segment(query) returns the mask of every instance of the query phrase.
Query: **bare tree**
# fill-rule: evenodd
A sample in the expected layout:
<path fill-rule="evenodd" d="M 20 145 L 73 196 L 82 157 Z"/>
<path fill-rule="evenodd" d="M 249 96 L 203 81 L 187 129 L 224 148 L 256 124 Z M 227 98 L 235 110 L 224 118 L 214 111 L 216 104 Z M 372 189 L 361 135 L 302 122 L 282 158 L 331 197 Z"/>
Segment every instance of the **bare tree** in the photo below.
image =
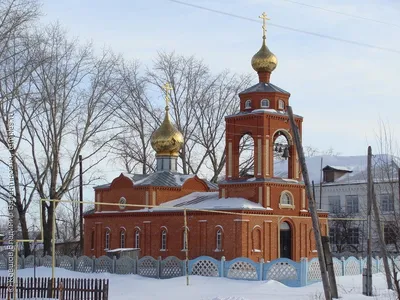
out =
<path fill-rule="evenodd" d="M 198 159 L 200 162 L 195 170 L 190 170 L 196 174 L 202 166 L 206 166 L 207 169 L 212 172 L 211 177 L 211 182 L 217 182 L 220 175 L 224 168 L 226 156 L 225 151 L 225 116 L 235 113 L 239 110 L 239 102 L 237 96 L 238 93 L 249 85 L 251 77 L 249 75 L 240 77 L 234 74 L 230 74 L 227 70 L 216 76 L 207 94 L 204 94 L 200 101 L 193 104 L 195 105 L 196 129 L 191 138 L 196 145 L 202 146 L 202 150 Z"/>
<path fill-rule="evenodd" d="M 18 221 L 22 231 L 22 239 L 29 239 L 26 217 L 27 210 L 33 198 L 32 188 L 30 188 L 31 180 L 25 177 L 18 165 L 15 153 L 20 150 L 20 146 L 22 141 L 21 135 L 17 135 L 16 140 L 14 140 L 14 129 L 22 133 L 25 129 L 18 118 L 14 119 L 15 107 L 15 102 L 23 103 L 28 109 L 34 110 L 35 106 L 29 103 L 27 95 L 30 89 L 29 78 L 31 74 L 37 65 L 33 53 L 29 37 L 27 32 L 27 28 L 33 25 L 39 11 L 37 1 L 25 0 L 6 0 L 0 2 L 0 119 L 0 143 L 8 150 L 11 160 L 0 159 L 0 163 L 11 170 L 13 177 L 14 190 L 12 195 L 15 200 L 15 221 Z M 8 202 L 9 201 L 11 192 L 2 180 L 0 187 L 0 198 Z M 29 243 L 24 242 L 24 254 L 29 256 L 30 252 Z M 10 149 L 8 143 L 12 139 L 14 146 Z M 15 223 L 15 232 L 17 228 Z"/>
<path fill-rule="evenodd" d="M 18 95 L 25 95 L 17 98 L 13 105 L 16 117 L 20 123 L 20 128 L 24 129 L 18 138 L 21 142 L 18 149 L 15 153 L 15 163 L 30 183 L 35 196 L 42 199 L 61 199 L 68 191 L 77 175 L 75 170 L 78 163 L 78 158 L 81 153 L 87 154 L 84 159 L 88 164 L 86 171 L 92 168 L 105 158 L 106 154 L 102 153 L 107 145 L 119 135 L 119 129 L 115 126 L 111 104 L 118 89 L 118 83 L 115 79 L 115 74 L 119 59 L 106 50 L 100 58 L 94 58 L 91 45 L 80 46 L 77 41 L 72 41 L 67 38 L 65 33 L 57 24 L 46 28 L 33 36 L 33 50 L 36 55 L 36 61 L 41 62 L 29 77 L 29 83 L 18 89 Z M 53 212 L 57 205 L 55 202 L 49 202 L 43 201 L 41 206 L 44 230 L 44 254 L 50 254 L 53 216 Z"/>
<path fill-rule="evenodd" d="M 142 174 L 147 174 L 154 170 L 155 157 L 150 144 L 151 135 L 159 123 L 161 111 L 153 106 L 147 95 L 147 82 L 145 77 L 140 76 L 139 70 L 140 66 L 138 62 L 122 63 L 119 69 L 120 90 L 118 91 L 115 106 L 115 114 L 122 127 L 126 129 L 123 135 L 119 137 L 112 150 L 122 161 L 128 173 L 133 173 L 140 170 Z"/>
<path fill-rule="evenodd" d="M 168 82 L 172 85 L 171 98 L 172 117 L 175 122 L 177 127 L 183 135 L 185 142 L 184 146 L 180 154 L 182 170 L 184 174 L 195 173 L 199 168 L 203 161 L 199 156 L 197 151 L 204 151 L 204 149 L 200 150 L 192 138 L 197 127 L 196 111 L 197 107 L 196 103 L 200 102 L 208 96 L 216 78 L 213 78 L 207 66 L 201 61 L 192 56 L 186 57 L 172 53 L 159 52 L 151 69 L 149 68 L 147 72 L 148 81 L 153 85 L 161 89 L 164 84 Z"/>

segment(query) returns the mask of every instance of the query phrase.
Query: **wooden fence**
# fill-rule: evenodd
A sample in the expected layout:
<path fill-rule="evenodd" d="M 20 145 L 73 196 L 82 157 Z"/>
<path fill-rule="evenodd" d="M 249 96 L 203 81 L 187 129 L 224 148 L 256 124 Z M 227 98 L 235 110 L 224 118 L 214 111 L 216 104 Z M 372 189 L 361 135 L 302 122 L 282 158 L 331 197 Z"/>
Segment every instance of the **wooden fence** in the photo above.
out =
<path fill-rule="evenodd" d="M 55 278 L 53 287 L 52 278 L 17 278 L 16 297 L 13 297 L 12 292 L 8 294 L 8 285 L 7 283 L 8 277 L 0 277 L 0 299 L 24 299 L 29 298 L 71 300 L 108 300 L 109 279 L 86 279 L 64 278 Z"/>

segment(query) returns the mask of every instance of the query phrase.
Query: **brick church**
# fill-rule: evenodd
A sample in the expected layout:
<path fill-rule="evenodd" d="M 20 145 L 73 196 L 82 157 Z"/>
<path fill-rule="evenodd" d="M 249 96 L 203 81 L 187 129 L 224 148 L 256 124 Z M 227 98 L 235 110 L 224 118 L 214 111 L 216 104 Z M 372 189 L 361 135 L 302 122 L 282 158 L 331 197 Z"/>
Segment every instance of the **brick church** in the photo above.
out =
<path fill-rule="evenodd" d="M 257 262 L 262 258 L 267 261 L 282 257 L 299 261 L 301 257 L 313 257 L 317 255 L 311 220 L 297 153 L 286 109 L 289 104 L 290 93 L 271 83 L 270 77 L 277 64 L 277 57 L 266 47 L 265 24 L 264 18 L 262 47 L 251 59 L 252 68 L 258 73 L 259 83 L 239 93 L 240 111 L 233 115 L 226 116 L 226 175 L 224 180 L 215 185 L 194 175 L 185 175 L 178 172 L 177 163 L 179 152 L 184 142 L 182 135 L 170 121 L 168 102 L 163 123 L 152 135 L 151 143 L 156 154 L 157 172 L 147 175 L 130 175 L 122 174 L 109 184 L 95 187 L 95 203 L 117 203 L 113 206 L 96 204 L 94 211 L 85 215 L 84 228 L 85 236 L 84 255 L 100 257 L 110 250 L 120 248 L 140 248 L 140 256 L 166 257 L 173 256 L 184 259 L 187 251 L 190 259 L 206 254 L 219 260 L 223 255 L 228 261 L 237 257 L 247 257 Z M 241 171 L 240 150 L 242 140 L 246 135 L 251 142 L 252 150 L 249 157 L 253 165 L 245 171 Z M 321 234 L 327 235 L 327 213 L 320 212 Z M 301 133 L 303 117 L 295 116 L 295 121 Z M 280 166 L 285 165 L 285 170 L 274 170 L 278 156 Z M 183 208 L 187 214 L 185 227 Z M 127 204 L 142 205 L 138 207 L 127 206 Z"/>

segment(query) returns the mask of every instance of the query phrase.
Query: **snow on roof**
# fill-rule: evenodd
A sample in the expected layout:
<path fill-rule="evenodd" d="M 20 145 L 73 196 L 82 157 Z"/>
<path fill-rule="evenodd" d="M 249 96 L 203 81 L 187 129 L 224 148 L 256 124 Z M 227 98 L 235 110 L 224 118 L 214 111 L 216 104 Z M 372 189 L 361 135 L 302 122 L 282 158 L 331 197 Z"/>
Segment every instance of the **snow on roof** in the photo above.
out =
<path fill-rule="evenodd" d="M 365 183 L 367 179 L 367 155 L 353 156 L 333 156 L 325 155 L 323 156 L 306 157 L 306 162 L 310 180 L 318 184 L 321 180 L 321 158 L 322 160 L 322 165 L 329 166 L 336 168 L 344 168 L 350 172 L 344 175 L 332 184 L 341 183 L 343 184 L 348 183 Z M 398 175 L 399 162 L 399 158 L 388 154 L 378 154 L 373 156 L 374 181 L 384 181 L 397 179 Z M 286 177 L 288 168 L 287 166 L 288 162 L 286 159 L 275 163 L 274 166 L 274 175 L 277 177 Z"/>
<path fill-rule="evenodd" d="M 107 250 L 107 252 L 122 252 L 136 250 L 139 248 L 117 248 L 115 249 Z"/>
<path fill-rule="evenodd" d="M 344 166 L 338 166 L 328 165 L 324 167 L 323 170 L 327 169 L 331 169 L 339 171 L 352 172 L 351 168 Z"/>

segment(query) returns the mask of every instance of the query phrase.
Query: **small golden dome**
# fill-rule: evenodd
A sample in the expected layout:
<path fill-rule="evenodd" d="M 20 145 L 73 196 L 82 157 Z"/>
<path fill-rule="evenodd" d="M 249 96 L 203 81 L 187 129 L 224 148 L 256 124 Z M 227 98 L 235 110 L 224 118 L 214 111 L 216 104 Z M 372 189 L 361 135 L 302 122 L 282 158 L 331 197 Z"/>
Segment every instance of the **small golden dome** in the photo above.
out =
<path fill-rule="evenodd" d="M 277 57 L 270 51 L 266 45 L 265 41 L 265 37 L 263 37 L 263 43 L 261 48 L 252 58 L 251 62 L 253 69 L 257 72 L 266 72 L 270 73 L 276 68 L 277 64 Z"/>
<path fill-rule="evenodd" d="M 183 145 L 184 141 L 183 136 L 179 130 L 171 123 L 169 115 L 169 109 L 167 105 L 166 109 L 164 121 L 158 129 L 154 131 L 151 137 L 151 144 L 152 148 L 156 151 L 156 156 L 179 156 L 179 151 Z"/>

